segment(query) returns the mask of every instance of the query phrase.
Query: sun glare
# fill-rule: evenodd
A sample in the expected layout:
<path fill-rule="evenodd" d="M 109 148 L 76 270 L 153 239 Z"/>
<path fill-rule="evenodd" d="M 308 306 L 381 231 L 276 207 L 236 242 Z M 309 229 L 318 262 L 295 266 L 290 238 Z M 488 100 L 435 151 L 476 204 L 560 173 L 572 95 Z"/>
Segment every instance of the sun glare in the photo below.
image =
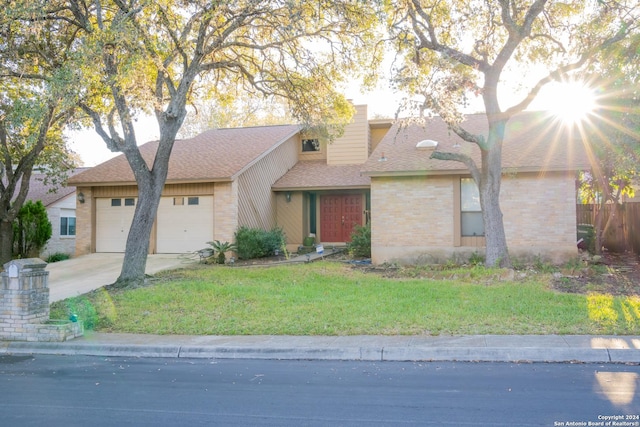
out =
<path fill-rule="evenodd" d="M 553 86 L 549 99 L 549 107 L 553 114 L 563 121 L 574 123 L 584 120 L 588 115 L 594 111 L 596 105 L 594 92 L 581 82 L 563 82 Z"/>

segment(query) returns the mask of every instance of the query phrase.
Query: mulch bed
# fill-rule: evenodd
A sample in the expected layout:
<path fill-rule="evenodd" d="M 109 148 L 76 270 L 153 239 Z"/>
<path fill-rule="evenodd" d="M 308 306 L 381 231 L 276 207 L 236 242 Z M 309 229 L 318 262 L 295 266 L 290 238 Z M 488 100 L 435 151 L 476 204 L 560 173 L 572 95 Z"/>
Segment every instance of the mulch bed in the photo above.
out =
<path fill-rule="evenodd" d="M 632 253 L 604 253 L 597 263 L 587 261 L 582 269 L 576 271 L 556 273 L 552 282 L 553 288 L 562 292 L 586 294 L 592 292 L 603 293 L 620 296 L 640 295 L 640 257 Z"/>

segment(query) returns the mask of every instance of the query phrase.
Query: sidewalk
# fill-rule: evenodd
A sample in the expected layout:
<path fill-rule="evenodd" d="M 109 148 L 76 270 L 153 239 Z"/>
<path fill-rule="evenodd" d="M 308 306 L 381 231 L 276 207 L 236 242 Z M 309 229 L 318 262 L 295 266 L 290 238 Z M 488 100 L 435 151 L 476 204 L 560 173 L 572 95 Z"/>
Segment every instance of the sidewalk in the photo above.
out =
<path fill-rule="evenodd" d="M 172 336 L 94 333 L 87 330 L 84 337 L 61 343 L 0 342 L 0 354 L 37 354 L 143 357 L 239 359 L 318 360 L 389 361 L 457 361 L 512 362 L 571 362 L 594 363 L 640 363 L 640 336 L 577 336 L 541 335 L 509 336 L 499 335 L 465 336 L 324 336 L 317 337 L 301 336 Z"/>

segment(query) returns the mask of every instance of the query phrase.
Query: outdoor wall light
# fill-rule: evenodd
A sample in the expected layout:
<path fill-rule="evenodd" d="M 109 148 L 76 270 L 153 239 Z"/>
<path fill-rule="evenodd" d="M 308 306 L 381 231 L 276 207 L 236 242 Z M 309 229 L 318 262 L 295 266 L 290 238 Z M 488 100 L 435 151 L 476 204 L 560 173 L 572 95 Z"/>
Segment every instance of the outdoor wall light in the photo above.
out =
<path fill-rule="evenodd" d="M 285 195 L 286 201 L 287 203 L 291 202 L 292 197 L 292 193 L 290 192 L 286 192 Z"/>
<path fill-rule="evenodd" d="M 77 198 L 78 202 L 82 204 L 83 203 L 85 202 L 85 198 L 83 193 L 81 191 L 79 194 L 78 192 Z"/>

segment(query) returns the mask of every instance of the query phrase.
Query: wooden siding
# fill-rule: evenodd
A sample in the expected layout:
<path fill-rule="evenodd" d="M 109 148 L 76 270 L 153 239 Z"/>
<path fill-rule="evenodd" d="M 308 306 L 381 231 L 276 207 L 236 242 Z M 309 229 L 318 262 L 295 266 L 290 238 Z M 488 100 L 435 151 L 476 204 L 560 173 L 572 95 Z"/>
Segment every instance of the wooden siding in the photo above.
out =
<path fill-rule="evenodd" d="M 377 128 L 371 128 L 370 131 L 370 153 L 374 151 L 381 140 L 382 140 L 389 130 L 390 126 L 389 127 L 383 128 L 375 127 Z"/>
<path fill-rule="evenodd" d="M 272 185 L 290 169 L 294 166 L 297 161 L 298 150 L 297 145 L 300 139 L 296 136 L 281 145 L 240 175 L 238 179 L 238 226 L 245 226 L 269 230 L 276 225 L 276 213 L 275 196 L 271 189 Z"/>
<path fill-rule="evenodd" d="M 202 195 L 209 195 L 213 194 L 214 187 L 214 183 L 194 183 L 190 184 L 170 184 L 166 185 L 161 196 L 166 196 L 191 195 L 195 196 Z M 97 198 L 108 197 L 133 197 L 138 195 L 137 186 L 133 185 L 129 185 L 127 186 L 99 186 L 93 187 L 92 196 Z"/>
<path fill-rule="evenodd" d="M 297 247 L 302 244 L 304 236 L 305 211 L 305 207 L 308 202 L 301 192 L 292 192 L 290 201 L 286 202 L 286 193 L 280 192 L 276 194 L 277 210 L 277 226 L 282 228 L 286 237 L 286 241 L 289 250 L 297 250 Z"/>
<path fill-rule="evenodd" d="M 486 244 L 485 243 L 485 237 L 483 236 L 460 236 L 461 246 L 466 247 L 471 247 L 484 248 Z"/>
<path fill-rule="evenodd" d="M 138 193 L 137 186 L 133 185 L 127 186 L 115 186 L 97 187 L 93 187 L 92 196 L 96 198 L 113 197 L 128 197 L 137 196 Z"/>
<path fill-rule="evenodd" d="M 172 184 L 166 185 L 163 191 L 162 196 L 191 196 L 210 195 L 214 194 L 214 183 L 195 183 L 193 184 Z"/>
<path fill-rule="evenodd" d="M 327 163 L 330 165 L 343 165 L 362 164 L 368 159 L 369 151 L 369 127 L 366 106 L 356 106 L 356 113 L 353 118 L 353 122 L 345 127 L 343 136 L 337 139 L 327 147 Z"/>

